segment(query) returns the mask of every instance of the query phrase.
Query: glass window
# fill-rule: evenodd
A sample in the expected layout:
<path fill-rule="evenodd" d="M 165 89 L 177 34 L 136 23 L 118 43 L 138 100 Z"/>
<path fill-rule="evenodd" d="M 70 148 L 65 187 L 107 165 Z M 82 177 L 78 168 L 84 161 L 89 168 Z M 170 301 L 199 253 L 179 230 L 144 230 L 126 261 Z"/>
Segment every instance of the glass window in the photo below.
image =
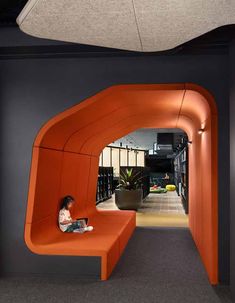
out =
<path fill-rule="evenodd" d="M 103 151 L 102 151 L 99 157 L 99 166 L 103 166 L 103 162 L 102 164 L 103 160 Z"/>
<path fill-rule="evenodd" d="M 137 156 L 137 166 L 143 166 L 144 168 L 145 164 L 145 152 L 143 151 L 138 151 Z"/>
<path fill-rule="evenodd" d="M 136 152 L 134 150 L 130 150 L 129 153 L 129 166 L 136 166 Z"/>
<path fill-rule="evenodd" d="M 120 149 L 120 166 L 127 166 L 127 149 Z"/>
<path fill-rule="evenodd" d="M 113 166 L 114 172 L 114 176 L 117 177 L 119 176 L 120 167 L 119 158 L 119 148 L 113 148 L 111 149 L 112 157 L 112 161 L 111 166 Z"/>
<path fill-rule="evenodd" d="M 111 156 L 110 152 L 111 148 L 109 147 L 105 147 L 103 151 L 103 166 L 106 167 L 110 167 L 111 165 Z"/>

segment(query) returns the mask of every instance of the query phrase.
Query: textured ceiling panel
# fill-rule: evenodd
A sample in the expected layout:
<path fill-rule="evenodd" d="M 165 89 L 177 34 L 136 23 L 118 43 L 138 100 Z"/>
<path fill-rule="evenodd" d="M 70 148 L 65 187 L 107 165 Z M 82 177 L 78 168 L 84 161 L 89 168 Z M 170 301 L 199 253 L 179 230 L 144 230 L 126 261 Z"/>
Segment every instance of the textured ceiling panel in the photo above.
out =
<path fill-rule="evenodd" d="M 39 1 L 30 1 L 28 5 L 19 17 L 18 22 L 22 30 L 27 33 L 38 37 L 71 42 L 77 42 L 83 44 L 95 45 L 123 49 L 131 49 L 141 51 L 141 48 L 132 2 L 131 0 L 101 0 L 97 1 L 81 0 L 41 0 Z"/>
<path fill-rule="evenodd" d="M 139 51 L 160 51 L 173 48 L 214 29 L 221 26 L 235 23 L 235 0 L 135 0 L 30 0 L 23 10 L 17 20 L 20 27 L 26 33 L 39 37 L 85 44 Z"/>
<path fill-rule="evenodd" d="M 143 51 L 159 50 L 164 50 L 173 48 L 214 29 L 223 25 L 235 23 L 235 0 L 186 0 L 182 1 L 178 0 L 150 0 L 146 1 L 142 0 L 135 0 L 135 7 L 136 15 L 143 47 Z"/>

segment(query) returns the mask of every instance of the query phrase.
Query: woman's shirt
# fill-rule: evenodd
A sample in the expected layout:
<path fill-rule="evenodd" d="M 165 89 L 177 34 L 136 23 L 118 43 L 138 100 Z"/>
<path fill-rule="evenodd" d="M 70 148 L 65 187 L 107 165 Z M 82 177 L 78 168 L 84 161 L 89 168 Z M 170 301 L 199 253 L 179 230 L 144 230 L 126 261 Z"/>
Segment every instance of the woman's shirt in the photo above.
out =
<path fill-rule="evenodd" d="M 61 230 L 61 231 L 65 232 L 67 228 L 71 225 L 72 225 L 72 223 L 64 224 L 60 224 L 65 221 L 72 220 L 71 216 L 70 211 L 64 208 L 60 210 L 59 215 L 58 222 L 59 220 L 59 226 Z"/>

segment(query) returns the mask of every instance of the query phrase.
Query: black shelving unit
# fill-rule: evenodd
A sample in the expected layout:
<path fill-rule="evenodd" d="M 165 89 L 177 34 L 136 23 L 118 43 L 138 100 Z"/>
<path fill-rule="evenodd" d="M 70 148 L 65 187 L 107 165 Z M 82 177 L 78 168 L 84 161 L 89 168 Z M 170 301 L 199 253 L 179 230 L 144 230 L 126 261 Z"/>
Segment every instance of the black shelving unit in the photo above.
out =
<path fill-rule="evenodd" d="M 133 169 L 133 173 L 136 174 L 134 173 L 140 172 L 139 176 L 141 177 L 141 187 L 143 191 L 143 199 L 145 199 L 148 195 L 150 191 L 150 170 L 148 167 L 134 166 L 120 166 L 120 173 L 123 171 L 125 174 L 126 169 Z"/>
<path fill-rule="evenodd" d="M 113 180 L 113 167 L 99 167 L 98 178 L 97 185 L 96 204 L 98 204 L 102 202 L 111 198 L 114 191 Z"/>
<path fill-rule="evenodd" d="M 178 154 L 175 158 L 174 161 L 174 180 L 176 187 L 177 193 L 181 196 L 183 207 L 184 205 L 185 212 L 187 215 L 189 210 L 188 207 L 188 148 L 186 145 Z"/>

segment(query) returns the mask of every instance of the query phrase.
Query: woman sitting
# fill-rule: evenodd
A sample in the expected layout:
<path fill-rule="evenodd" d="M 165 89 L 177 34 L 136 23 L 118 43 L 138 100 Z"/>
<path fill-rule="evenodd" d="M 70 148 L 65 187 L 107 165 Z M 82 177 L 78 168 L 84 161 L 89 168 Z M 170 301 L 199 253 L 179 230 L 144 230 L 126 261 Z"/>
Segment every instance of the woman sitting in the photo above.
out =
<path fill-rule="evenodd" d="M 71 196 L 67 196 L 62 199 L 62 201 L 61 208 L 59 212 L 59 218 L 58 216 L 59 226 L 62 232 L 77 232 L 82 233 L 86 231 L 92 231 L 94 227 L 90 226 L 87 226 L 88 219 L 86 218 L 79 219 L 75 220 L 73 220 L 71 216 L 70 211 L 74 205 L 75 201 L 73 197 Z"/>

